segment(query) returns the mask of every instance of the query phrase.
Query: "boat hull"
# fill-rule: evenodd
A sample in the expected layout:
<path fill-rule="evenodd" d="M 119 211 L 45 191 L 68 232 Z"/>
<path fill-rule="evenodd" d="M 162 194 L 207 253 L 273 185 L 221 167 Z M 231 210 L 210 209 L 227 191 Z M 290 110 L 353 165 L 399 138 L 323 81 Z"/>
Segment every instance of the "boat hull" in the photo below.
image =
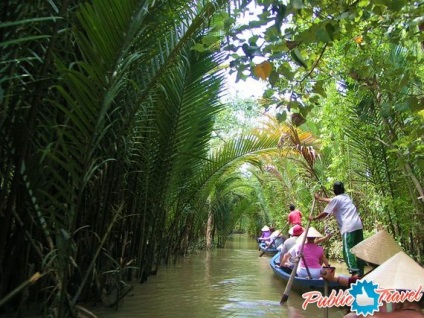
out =
<path fill-rule="evenodd" d="M 265 243 L 259 243 L 259 249 L 261 252 L 261 254 L 275 255 L 278 251 L 277 248 L 276 248 L 272 246 L 267 249 L 267 247 Z"/>
<path fill-rule="evenodd" d="M 325 286 L 325 280 L 321 279 L 310 279 L 306 278 L 294 277 L 292 288 L 297 291 L 302 293 L 314 290 L 317 291 L 324 292 Z M 270 260 L 269 264 L 275 275 L 276 275 L 281 279 L 286 282 L 288 282 L 291 274 L 287 272 L 282 269 L 275 266 L 277 261 L 279 262 L 280 257 L 280 253 L 276 253 Z M 328 288 L 330 292 L 333 289 L 346 289 L 346 288 L 334 282 L 328 282 Z"/>

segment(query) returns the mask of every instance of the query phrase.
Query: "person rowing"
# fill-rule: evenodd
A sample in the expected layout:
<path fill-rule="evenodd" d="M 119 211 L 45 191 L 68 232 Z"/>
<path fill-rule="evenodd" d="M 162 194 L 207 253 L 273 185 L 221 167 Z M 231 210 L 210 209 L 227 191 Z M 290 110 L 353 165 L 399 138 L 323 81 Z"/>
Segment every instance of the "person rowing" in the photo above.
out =
<path fill-rule="evenodd" d="M 336 218 L 342 238 L 343 244 L 343 257 L 349 271 L 353 275 L 357 275 L 362 276 L 364 273 L 364 262 L 360 260 L 356 259 L 355 255 L 350 252 L 351 248 L 363 240 L 363 224 L 356 207 L 351 199 L 345 192 L 344 184 L 338 181 L 333 184 L 333 190 L 336 197 L 330 198 L 324 198 L 315 194 L 315 198 L 316 200 L 328 203 L 324 210 L 318 216 L 310 216 L 308 220 L 320 220 L 332 215 Z"/>

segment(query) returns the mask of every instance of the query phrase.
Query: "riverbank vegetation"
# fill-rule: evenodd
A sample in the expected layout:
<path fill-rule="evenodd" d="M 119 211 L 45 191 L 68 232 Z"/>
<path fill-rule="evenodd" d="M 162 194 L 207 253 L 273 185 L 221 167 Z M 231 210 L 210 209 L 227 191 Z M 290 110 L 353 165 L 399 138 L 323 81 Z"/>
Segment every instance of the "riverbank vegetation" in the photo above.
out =
<path fill-rule="evenodd" d="M 27 2 L 8 0 L 0 4 L 0 46 L 1 50 L 0 109 L 0 302 L 1 311 L 25 311 L 28 304 L 38 304 L 33 310 L 45 316 L 68 317 L 85 311 L 82 305 L 102 302 L 114 307 L 129 290 L 128 284 L 141 283 L 158 270 L 160 264 L 171 263 L 194 248 L 222 247 L 234 228 L 256 235 L 265 223 L 284 227 L 289 203 L 294 203 L 308 215 L 314 191 L 330 196 L 333 181 L 342 179 L 358 206 L 368 232 L 384 226 L 411 255 L 422 263 L 424 248 L 424 191 L 424 146 L 422 19 L 423 5 L 406 1 L 284 1 L 258 0 L 256 8 L 248 4 L 255 1 L 152 1 L 148 0 L 38 1 Z M 235 72 L 239 81 L 251 76 L 268 84 L 261 99 L 234 101 L 225 97 L 225 70 Z M 248 14 L 255 18 L 245 24 L 236 18 Z M 252 120 L 238 126 L 241 114 Z"/>

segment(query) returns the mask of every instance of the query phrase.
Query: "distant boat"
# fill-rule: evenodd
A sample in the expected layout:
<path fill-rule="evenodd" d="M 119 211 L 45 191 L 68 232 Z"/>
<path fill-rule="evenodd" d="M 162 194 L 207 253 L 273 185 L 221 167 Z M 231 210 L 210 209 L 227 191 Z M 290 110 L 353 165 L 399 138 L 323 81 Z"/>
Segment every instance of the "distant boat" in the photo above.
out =
<path fill-rule="evenodd" d="M 315 279 L 301 278 L 295 276 L 293 281 L 292 288 L 297 291 L 302 293 L 307 292 L 312 290 L 324 292 L 325 280 L 321 279 Z M 287 282 L 289 281 L 291 274 L 288 267 L 283 269 L 276 267 L 277 263 L 280 259 L 280 253 L 277 253 L 271 258 L 269 263 L 271 268 L 276 275 L 283 280 Z M 348 288 L 334 282 L 328 282 L 329 291 L 333 289 L 344 289 Z"/>
<path fill-rule="evenodd" d="M 258 240 L 259 244 L 259 251 L 261 251 L 260 256 L 265 255 L 263 254 L 273 255 L 277 253 L 278 251 L 277 247 L 284 243 L 284 242 L 286 239 L 287 238 L 283 235 L 282 237 L 280 233 L 282 232 L 278 230 L 277 237 L 275 238 L 271 238 L 271 245 L 268 247 L 265 242 L 262 241 L 262 242 Z"/>
<path fill-rule="evenodd" d="M 278 251 L 274 244 L 272 245 L 268 248 L 266 244 L 264 242 L 260 242 L 262 243 L 259 243 L 259 250 L 261 251 L 261 255 L 266 254 L 273 255 L 277 253 Z"/>

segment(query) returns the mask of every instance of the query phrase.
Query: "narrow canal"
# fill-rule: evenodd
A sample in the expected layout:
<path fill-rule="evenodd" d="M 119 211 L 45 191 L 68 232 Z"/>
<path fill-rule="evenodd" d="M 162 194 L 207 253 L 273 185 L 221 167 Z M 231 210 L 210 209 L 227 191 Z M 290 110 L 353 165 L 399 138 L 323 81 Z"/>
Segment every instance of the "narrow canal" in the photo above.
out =
<path fill-rule="evenodd" d="M 95 307 L 90 309 L 100 318 L 107 317 L 129 318 L 138 317 L 212 318 L 221 317 L 277 317 L 306 318 L 325 317 L 324 310 L 318 308 L 314 305 L 309 305 L 305 311 L 301 309 L 303 301 L 302 295 L 292 291 L 286 304 L 281 306 L 279 302 L 284 291 L 286 284 L 273 273 L 269 266 L 270 257 L 265 255 L 260 257 L 256 241 L 244 235 L 235 235 L 228 241 L 225 249 L 215 249 L 211 251 L 201 251 L 180 260 L 176 266 L 170 265 L 159 269 L 157 276 L 151 276 L 145 284 L 135 285 L 132 295 L 125 298 L 123 303 L 117 311 L 110 308 Z M 329 308 L 328 318 L 343 317 L 345 310 L 337 308 Z"/>

